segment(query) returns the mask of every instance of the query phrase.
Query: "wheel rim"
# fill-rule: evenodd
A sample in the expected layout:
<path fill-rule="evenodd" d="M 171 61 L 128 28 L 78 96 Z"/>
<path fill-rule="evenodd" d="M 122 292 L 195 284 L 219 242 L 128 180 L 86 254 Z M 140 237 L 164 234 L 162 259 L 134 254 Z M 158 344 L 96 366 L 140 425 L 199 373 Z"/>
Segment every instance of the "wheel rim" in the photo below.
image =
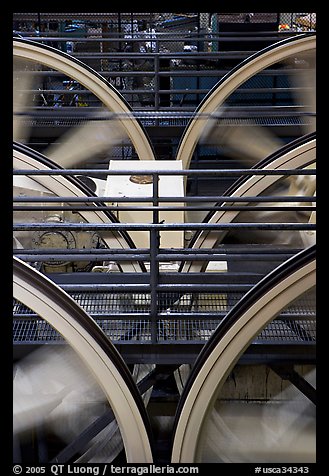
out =
<path fill-rule="evenodd" d="M 19 259 L 14 258 L 13 286 L 14 298 L 21 302 L 42 317 L 60 333 L 77 353 L 95 376 L 111 405 L 120 429 L 128 462 L 134 463 L 152 462 L 152 454 L 149 437 L 148 420 L 143 402 L 130 373 L 120 355 L 95 323 L 71 297 L 46 277 Z"/>

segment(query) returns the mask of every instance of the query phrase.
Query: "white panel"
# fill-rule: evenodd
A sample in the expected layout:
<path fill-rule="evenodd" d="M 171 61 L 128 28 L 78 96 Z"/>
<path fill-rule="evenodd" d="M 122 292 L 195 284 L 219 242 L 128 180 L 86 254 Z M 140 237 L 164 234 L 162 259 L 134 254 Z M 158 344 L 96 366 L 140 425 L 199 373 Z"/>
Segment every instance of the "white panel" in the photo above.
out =
<path fill-rule="evenodd" d="M 136 197 L 136 199 L 143 197 L 150 197 L 150 202 L 138 202 L 138 200 L 130 205 L 152 206 L 152 183 L 136 183 L 131 180 L 131 174 L 127 175 L 108 175 L 105 191 L 105 195 L 113 197 Z M 162 170 L 182 170 L 182 162 L 171 160 L 145 161 L 111 160 L 109 166 L 109 170 L 145 170 L 149 171 Z M 160 176 L 159 183 L 159 197 L 184 197 L 184 176 L 172 175 Z M 118 211 L 118 219 L 123 223 L 153 223 L 152 211 L 141 211 Z M 176 248 L 183 247 L 183 230 L 176 231 L 160 231 L 160 246 L 166 248 Z M 159 213 L 159 221 L 163 221 L 166 223 L 184 223 L 184 211 L 163 211 Z M 149 247 L 149 231 L 133 231 L 129 232 L 137 247 L 145 248 Z M 118 205 L 127 206 L 127 203 L 116 203 Z M 168 203 L 160 203 L 160 205 L 168 206 Z M 184 203 L 177 203 L 177 206 L 182 206 Z"/>

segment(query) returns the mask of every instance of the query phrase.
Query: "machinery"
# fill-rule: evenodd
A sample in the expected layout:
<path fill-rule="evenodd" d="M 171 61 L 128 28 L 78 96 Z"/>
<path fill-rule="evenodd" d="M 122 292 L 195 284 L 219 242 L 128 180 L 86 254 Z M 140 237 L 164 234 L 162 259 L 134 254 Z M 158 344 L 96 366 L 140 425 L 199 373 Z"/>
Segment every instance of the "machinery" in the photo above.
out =
<path fill-rule="evenodd" d="M 14 141 L 13 145 L 14 187 L 14 303 L 13 308 L 14 378 L 14 463 L 172 463 L 316 463 L 316 231 L 315 208 L 316 197 L 315 64 L 315 33 L 287 35 L 251 55 L 225 73 L 192 111 L 134 109 L 106 78 L 79 59 L 77 47 L 70 52 L 29 39 L 14 37 Z M 35 106 L 28 91 L 37 91 L 32 82 L 57 71 L 80 84 L 80 93 L 95 97 L 98 107 L 53 108 Z M 271 75 L 292 78 L 282 100 L 282 86 L 264 90 L 260 77 Z M 163 140 L 171 155 L 165 159 L 157 155 Z M 34 146 L 36 139 L 46 141 L 41 151 Z M 283 103 L 273 102 L 267 95 L 278 94 Z M 138 53 L 125 51 L 121 61 Z M 56 129 L 40 126 L 47 119 Z M 257 94 L 256 105 L 249 97 Z M 255 94 L 258 79 L 261 85 Z"/>

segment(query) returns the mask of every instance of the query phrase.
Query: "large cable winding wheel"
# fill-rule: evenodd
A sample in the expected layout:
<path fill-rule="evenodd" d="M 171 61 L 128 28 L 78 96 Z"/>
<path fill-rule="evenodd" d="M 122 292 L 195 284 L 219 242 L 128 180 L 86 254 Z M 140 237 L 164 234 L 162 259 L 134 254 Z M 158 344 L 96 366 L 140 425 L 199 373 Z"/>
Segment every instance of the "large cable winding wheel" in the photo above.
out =
<path fill-rule="evenodd" d="M 16 61 L 23 64 L 23 70 L 14 72 L 14 139 L 19 140 L 20 135 L 25 134 L 24 116 L 22 121 L 18 114 L 26 113 L 28 116 L 30 99 L 26 92 L 32 84 L 33 78 L 32 74 L 24 74 L 24 65 L 29 64 L 43 65 L 61 72 L 81 84 L 97 97 L 109 112 L 118 114 L 119 118 L 115 121 L 119 127 L 120 131 L 115 130 L 114 121 L 109 121 L 109 128 L 104 121 L 96 123 L 96 130 L 93 134 L 94 140 L 86 139 L 86 128 L 81 128 L 81 134 L 78 130 L 73 136 L 75 147 L 79 149 L 79 154 L 84 154 L 85 150 L 94 147 L 99 149 L 99 144 L 104 139 L 105 147 L 112 134 L 114 139 L 120 140 L 121 130 L 130 139 L 139 158 L 145 160 L 155 160 L 153 148 L 145 131 L 139 121 L 133 116 L 131 108 L 118 91 L 99 74 L 91 68 L 72 56 L 47 45 L 42 44 L 29 40 L 14 37 L 13 46 L 14 66 Z M 52 152 L 52 158 L 48 153 L 44 154 L 66 168 L 79 159 L 76 151 L 72 150 L 73 142 L 70 138 L 67 144 L 62 144 L 57 151 Z M 73 157 L 66 158 L 66 163 L 62 162 L 63 156 L 73 154 Z M 104 132 L 99 128 L 103 125 Z M 15 73 L 18 77 L 15 82 Z M 106 137 L 101 138 L 102 134 Z"/>
<path fill-rule="evenodd" d="M 96 324 L 71 297 L 46 277 L 36 270 L 14 257 L 13 274 L 13 288 L 14 298 L 31 309 L 61 334 L 85 367 L 89 370 L 109 402 L 119 427 L 128 463 L 152 463 L 152 452 L 150 444 L 150 429 L 147 414 L 140 394 L 127 367 L 119 354 Z M 14 429 L 16 416 L 18 428 L 20 424 L 20 402 L 16 400 L 14 391 Z M 54 407 L 61 402 L 61 398 L 65 392 L 65 389 L 57 389 L 59 396 L 59 402 L 53 404 Z M 42 408 L 38 408 L 36 414 L 42 413 Z M 50 412 L 52 408 L 48 408 L 46 412 Z M 63 367 L 64 374 L 67 367 Z M 51 407 L 52 402 L 48 403 Z"/>
<path fill-rule="evenodd" d="M 301 55 L 311 55 L 312 66 L 306 73 L 305 77 L 300 81 L 302 76 L 300 72 L 296 77 L 298 91 L 306 86 L 306 94 L 303 94 L 301 100 L 306 101 L 305 112 L 311 115 L 310 123 L 304 132 L 312 132 L 315 127 L 315 118 L 313 117 L 315 104 L 314 77 L 314 61 L 316 45 L 315 35 L 302 34 L 297 36 L 282 40 L 252 55 L 231 70 L 218 82 L 197 107 L 195 116 L 191 119 L 184 132 L 179 144 L 176 155 L 176 160 L 181 160 L 185 169 L 189 168 L 196 147 L 200 140 L 205 138 L 210 131 L 216 126 L 216 122 L 226 100 L 242 85 L 258 73 L 273 65 Z M 265 157 L 275 150 L 278 144 L 270 134 L 265 134 L 264 128 L 257 127 L 249 128 L 245 134 L 241 127 L 231 127 L 228 137 L 224 139 L 220 129 L 218 135 L 218 143 L 225 139 L 233 151 L 239 151 L 240 155 L 247 157 L 252 156 L 253 163 Z M 214 113 L 218 115 L 211 117 Z"/>
<path fill-rule="evenodd" d="M 314 292 L 316 281 L 316 251 L 314 245 L 294 256 L 274 270 L 253 287 L 225 317 L 200 353 L 184 388 L 176 414 L 172 454 L 172 462 L 177 463 L 208 462 L 315 462 L 315 454 L 314 371 L 308 376 L 309 380 L 304 384 L 310 392 L 311 401 L 305 398 L 299 403 L 282 392 L 276 406 L 263 411 L 253 411 L 253 405 L 247 402 L 232 412 L 220 406 L 218 399 L 225 381 L 239 359 L 251 343 L 280 312 L 305 295 Z M 211 460 L 206 458 L 211 444 Z"/>

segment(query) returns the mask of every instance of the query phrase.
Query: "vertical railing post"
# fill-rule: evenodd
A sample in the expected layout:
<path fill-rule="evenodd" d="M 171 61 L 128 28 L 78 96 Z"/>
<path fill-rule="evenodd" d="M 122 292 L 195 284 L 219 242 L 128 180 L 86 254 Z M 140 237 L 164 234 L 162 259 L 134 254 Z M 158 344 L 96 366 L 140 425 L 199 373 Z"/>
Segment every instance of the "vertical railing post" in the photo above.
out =
<path fill-rule="evenodd" d="M 160 106 L 160 98 L 159 91 L 160 87 L 159 74 L 160 69 L 159 48 L 159 39 L 157 36 L 155 39 L 156 50 L 154 54 L 154 91 L 155 95 L 154 98 L 154 102 L 155 110 L 158 111 Z"/>
<path fill-rule="evenodd" d="M 159 264 L 157 257 L 160 245 L 160 231 L 156 228 L 152 227 L 150 230 L 150 276 L 151 298 L 150 308 L 151 328 L 151 339 L 153 344 L 157 343 L 157 332 L 158 324 L 157 326 L 158 308 L 158 293 L 157 289 L 159 278 Z M 153 194 L 152 203 L 154 207 L 158 207 L 159 203 L 159 177 L 157 173 L 152 173 L 153 181 Z M 153 224 L 159 224 L 159 212 L 156 208 L 153 212 Z"/>

